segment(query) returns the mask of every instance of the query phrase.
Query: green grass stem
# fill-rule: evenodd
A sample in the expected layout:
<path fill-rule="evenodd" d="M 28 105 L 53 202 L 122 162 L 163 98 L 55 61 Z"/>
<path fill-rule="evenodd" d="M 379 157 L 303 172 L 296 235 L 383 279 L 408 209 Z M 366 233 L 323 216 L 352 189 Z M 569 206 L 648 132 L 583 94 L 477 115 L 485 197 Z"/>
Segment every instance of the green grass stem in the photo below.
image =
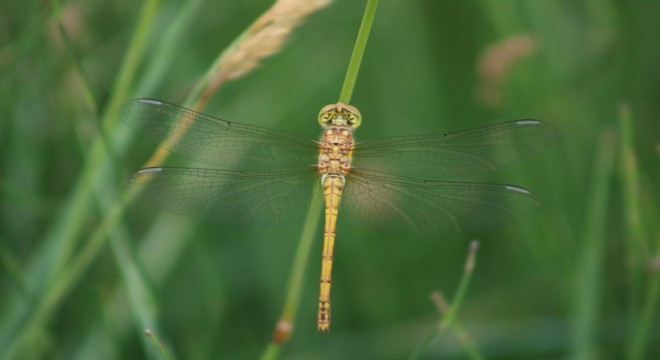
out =
<path fill-rule="evenodd" d="M 630 106 L 626 103 L 620 103 L 619 108 L 619 130 L 621 134 L 621 143 L 619 149 L 620 174 L 623 181 L 623 200 L 625 215 L 626 244 L 628 253 L 627 259 L 630 294 L 631 315 L 634 320 L 637 316 L 637 305 L 639 304 L 644 261 L 649 255 L 649 245 L 642 226 L 642 216 L 640 202 L 640 186 L 636 155 L 634 151 L 634 136 L 633 121 Z"/>
<path fill-rule="evenodd" d="M 349 104 L 351 100 L 353 91 L 359 71 L 361 63 L 375 15 L 378 4 L 378 0 L 368 0 L 364 15 L 360 27 L 346 75 L 339 98 L 339 102 Z"/>
<path fill-rule="evenodd" d="M 464 350 L 471 359 L 482 359 L 483 357 L 473 342 L 456 319 L 459 310 L 465 297 L 474 269 L 478 247 L 478 241 L 471 242 L 469 251 L 466 260 L 462 277 L 454 299 L 449 306 L 446 302 L 440 292 L 433 296 L 436 305 L 441 316 L 441 320 L 435 328 L 412 354 L 409 358 L 411 360 L 419 359 L 427 351 L 446 329 L 451 329 L 458 339 Z"/>
<path fill-rule="evenodd" d="M 205 0 L 189 0 L 181 3 L 181 8 L 177 11 L 176 16 L 169 24 L 163 33 L 159 38 L 159 45 L 150 59 L 149 65 L 144 71 L 143 77 L 132 93 L 139 97 L 147 97 L 154 92 L 157 87 L 163 82 L 168 71 L 170 71 L 172 65 L 180 54 L 182 48 L 178 45 L 186 41 L 184 35 L 188 34 L 190 30 L 194 28 L 194 22 L 200 13 Z"/>
<path fill-rule="evenodd" d="M 98 114 L 99 108 L 97 98 L 94 93 L 92 83 L 87 72 L 84 67 L 80 58 L 76 52 L 66 29 L 62 21 L 62 11 L 61 6 L 57 0 L 51 0 L 51 5 L 53 9 L 53 14 L 55 18 L 59 32 L 68 51 L 73 61 L 76 71 L 81 79 L 83 96 L 86 104 L 93 114 Z"/>
<path fill-rule="evenodd" d="M 319 223 L 322 206 L 321 188 L 318 185 L 314 190 L 314 194 L 312 198 L 305 223 L 301 235 L 288 282 L 287 291 L 282 312 L 273 333 L 272 339 L 262 355 L 260 359 L 267 360 L 275 359 L 282 344 L 288 340 L 292 333 L 303 287 L 303 281 L 305 277 L 309 257 L 314 239 L 319 227 Z"/>
<path fill-rule="evenodd" d="M 288 289 L 281 318 L 286 320 L 293 321 L 297 312 L 303 283 L 306 266 L 315 236 L 318 231 L 321 211 L 323 208 L 323 203 L 321 193 L 321 186 L 315 188 L 313 197 L 303 229 L 294 261 L 288 284 Z"/>
<path fill-rule="evenodd" d="M 155 348 L 160 359 L 164 360 L 168 360 L 172 359 L 166 347 L 151 329 L 146 329 L 145 333 L 147 337 L 153 346 Z"/>
<path fill-rule="evenodd" d="M 660 289 L 660 278 L 658 270 L 649 265 L 653 256 L 650 243 L 642 222 L 642 214 L 643 210 L 640 199 L 640 177 L 637 159 L 634 149 L 634 122 L 629 103 L 621 103 L 619 107 L 619 127 L 621 135 L 621 144 L 619 148 L 619 160 L 621 167 L 621 174 L 623 185 L 623 199 L 625 215 L 625 242 L 628 252 L 627 259 L 629 263 L 628 274 L 629 279 L 631 315 L 633 330 L 628 350 L 628 359 L 632 360 L 645 359 L 649 338 L 649 333 L 658 304 L 658 293 Z M 637 311 L 640 297 L 643 279 L 647 281 L 646 295 L 643 301 L 641 312 Z"/>
<path fill-rule="evenodd" d="M 646 290 L 646 295 L 640 316 L 634 327 L 629 350 L 628 351 L 628 359 L 635 360 L 647 359 L 647 348 L 649 344 L 650 336 L 650 331 L 653 325 L 657 312 L 658 305 L 660 302 L 660 268 L 657 263 L 654 268 L 649 264 L 648 286 Z M 660 264 L 660 259 L 655 259 L 655 262 Z M 658 240 L 660 243 L 660 236 Z"/>
<path fill-rule="evenodd" d="M 599 335 L 603 280 L 603 262 L 605 246 L 605 232 L 607 221 L 607 212 L 616 155 L 616 139 L 612 129 L 606 129 L 601 135 L 594 165 L 589 201 L 585 210 L 587 222 L 584 227 L 582 253 L 578 263 L 577 279 L 575 293 L 575 312 L 573 322 L 573 339 L 572 358 L 583 360 L 600 358 L 597 347 Z"/>
<path fill-rule="evenodd" d="M 134 324 L 140 330 L 147 327 L 153 329 L 161 333 L 158 317 L 158 304 L 157 297 L 153 290 L 148 284 L 147 277 L 140 259 L 136 254 L 136 249 L 129 232 L 122 226 L 118 226 L 110 230 L 109 238 L 112 251 L 122 277 L 123 284 L 126 288 Z M 123 213 L 124 206 L 116 206 L 116 211 Z M 98 241 L 103 241 L 105 235 Z M 95 253 L 90 257 L 96 257 Z M 115 218 L 119 218 L 120 214 Z M 145 340 L 144 345 L 147 345 Z"/>

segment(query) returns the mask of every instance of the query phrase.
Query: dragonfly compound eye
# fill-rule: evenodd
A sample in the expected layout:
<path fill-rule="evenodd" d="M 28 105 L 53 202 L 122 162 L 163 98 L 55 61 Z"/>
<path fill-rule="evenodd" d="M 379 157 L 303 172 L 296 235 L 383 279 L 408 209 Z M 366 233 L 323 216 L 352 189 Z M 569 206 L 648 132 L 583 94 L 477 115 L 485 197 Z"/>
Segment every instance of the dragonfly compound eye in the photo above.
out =
<path fill-rule="evenodd" d="M 325 126 L 330 124 L 332 120 L 335 115 L 336 109 L 336 104 L 330 104 L 332 105 L 327 105 L 322 108 L 319 113 L 318 117 L 318 121 L 321 126 Z"/>
<path fill-rule="evenodd" d="M 357 128 L 360 126 L 361 122 L 361 115 L 358 109 L 353 106 L 349 105 L 342 104 L 345 114 L 346 117 L 348 121 L 353 128 Z"/>

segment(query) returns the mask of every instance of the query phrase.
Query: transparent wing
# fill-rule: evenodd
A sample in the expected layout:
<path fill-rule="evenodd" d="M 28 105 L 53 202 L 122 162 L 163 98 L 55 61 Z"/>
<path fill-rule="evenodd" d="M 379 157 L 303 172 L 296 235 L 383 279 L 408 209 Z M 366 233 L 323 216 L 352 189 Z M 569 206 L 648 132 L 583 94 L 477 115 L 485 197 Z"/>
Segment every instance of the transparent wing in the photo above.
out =
<path fill-rule="evenodd" d="M 149 99 L 138 99 L 126 102 L 119 108 L 119 115 L 126 124 L 148 135 L 151 139 L 170 151 L 180 154 L 190 159 L 207 163 L 220 164 L 225 168 L 239 166 L 243 169 L 306 166 L 317 162 L 318 146 L 314 141 L 289 133 L 261 127 L 226 121 L 161 101 Z"/>
<path fill-rule="evenodd" d="M 176 213 L 201 217 L 226 225 L 254 227 L 265 227 L 292 223 L 304 219 L 312 197 L 313 184 L 318 185 L 318 174 L 314 172 L 315 168 L 311 168 L 307 171 L 301 170 L 266 170 L 234 171 L 188 168 L 144 168 L 125 181 L 125 191 L 139 203 L 146 203 Z"/>
<path fill-rule="evenodd" d="M 389 175 L 366 170 L 356 170 L 347 177 L 340 213 L 344 211 L 354 221 L 372 230 L 389 232 L 419 234 L 434 234 L 464 231 L 470 229 L 482 228 L 521 218 L 540 208 L 539 200 L 526 190 L 519 187 L 509 185 L 451 182 L 426 181 Z"/>
<path fill-rule="evenodd" d="M 539 152 L 553 142 L 557 137 L 557 131 L 549 124 L 535 120 L 520 120 L 491 125 L 469 130 L 437 135 L 426 135 L 395 137 L 360 143 L 356 146 L 353 156 L 353 167 L 357 169 L 365 169 L 419 179 L 436 180 L 476 175 L 514 163 L 529 155 Z"/>

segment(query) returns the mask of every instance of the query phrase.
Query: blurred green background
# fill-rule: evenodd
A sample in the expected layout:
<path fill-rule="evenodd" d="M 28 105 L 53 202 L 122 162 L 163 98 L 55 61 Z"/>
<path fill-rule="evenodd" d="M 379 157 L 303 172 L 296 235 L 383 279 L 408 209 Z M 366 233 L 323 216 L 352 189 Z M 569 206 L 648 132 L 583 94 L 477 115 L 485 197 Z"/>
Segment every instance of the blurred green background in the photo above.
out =
<path fill-rule="evenodd" d="M 562 140 L 541 155 L 484 179 L 528 187 L 543 200 L 543 211 L 525 220 L 491 230 L 436 237 L 399 237 L 370 233 L 339 217 L 333 284 L 333 327 L 329 335 L 318 334 L 315 327 L 321 247 L 321 228 L 309 259 L 293 336 L 279 354 L 285 359 L 400 359 L 411 355 L 442 319 L 428 295 L 438 289 L 451 301 L 460 282 L 470 239 L 480 240 L 476 267 L 456 321 L 463 331 L 444 330 L 421 358 L 464 359 L 466 337 L 483 357 L 494 359 L 643 359 L 660 353 L 659 291 L 660 255 L 659 199 L 660 93 L 659 2 L 594 0 L 514 1 L 382 1 L 379 7 L 352 101 L 365 117 L 357 140 L 404 134 L 441 133 L 512 119 L 533 118 L 549 121 L 562 131 Z M 156 357 L 142 330 L 151 327 L 179 359 L 237 359 L 258 357 L 266 348 L 283 305 L 288 278 L 302 226 L 261 229 L 233 229 L 151 208 L 131 205 L 120 221 L 112 221 L 123 178 L 141 167 L 155 149 L 108 112 L 109 102 L 147 96 L 181 104 L 220 52 L 272 4 L 268 1 L 151 1 L 154 19 L 144 31 L 149 36 L 139 50 L 144 52 L 122 96 L 117 94 L 118 72 L 129 51 L 143 3 L 134 1 L 61 1 L 60 9 L 51 2 L 6 0 L 0 6 L 0 358 L 127 359 Z M 366 2 L 339 0 L 310 17 L 294 31 L 284 49 L 247 75 L 224 85 L 203 111 L 224 119 L 277 128 L 316 138 L 319 133 L 316 116 L 321 107 L 337 100 Z M 69 47 L 58 26 L 58 17 L 68 35 Z"/>

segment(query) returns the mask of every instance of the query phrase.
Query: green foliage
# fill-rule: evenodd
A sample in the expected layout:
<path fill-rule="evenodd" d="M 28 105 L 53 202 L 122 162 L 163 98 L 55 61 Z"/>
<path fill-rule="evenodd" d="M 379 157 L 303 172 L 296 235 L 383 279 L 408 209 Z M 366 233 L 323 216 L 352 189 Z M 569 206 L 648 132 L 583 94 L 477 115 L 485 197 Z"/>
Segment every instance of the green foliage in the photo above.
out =
<path fill-rule="evenodd" d="M 333 328 L 324 336 L 315 330 L 322 229 L 309 257 L 291 339 L 278 351 L 281 358 L 315 358 L 398 359 L 410 356 L 435 332 L 441 319 L 428 295 L 436 289 L 451 297 L 460 286 L 470 239 L 480 239 L 479 256 L 467 290 L 462 285 L 460 310 L 452 314 L 453 326 L 436 336 L 421 358 L 465 358 L 464 334 L 484 358 L 515 359 L 572 357 L 578 359 L 619 358 L 642 359 L 659 352 L 660 230 L 658 224 L 660 127 L 656 118 L 660 110 L 659 48 L 657 44 L 659 2 L 486 0 L 480 1 L 381 1 L 376 16 L 351 101 L 362 112 L 363 122 L 356 134 L 358 141 L 385 136 L 453 131 L 509 119 L 536 118 L 552 123 L 563 132 L 561 141 L 547 152 L 481 180 L 511 183 L 529 188 L 542 199 L 544 210 L 536 216 L 492 230 L 429 238 L 369 233 L 339 216 L 333 283 Z M 143 330 L 151 328 L 174 358 L 254 358 L 264 353 L 284 304 L 289 277 L 303 225 L 268 229 L 233 229 L 132 204 L 124 211 L 121 180 L 142 166 L 155 148 L 120 122 L 114 109 L 127 98 L 150 97 L 182 104 L 214 60 L 272 3 L 264 0 L 224 2 L 137 1 L 44 3 L 10 0 L 0 3 L 0 311 L 0 358 L 158 358 L 156 349 Z M 366 2 L 338 0 L 295 29 L 283 50 L 243 77 L 224 84 L 203 112 L 240 122 L 282 129 L 315 138 L 319 133 L 316 115 L 321 107 L 338 99 Z M 482 73 L 477 68 L 485 53 L 490 59 Z"/>

